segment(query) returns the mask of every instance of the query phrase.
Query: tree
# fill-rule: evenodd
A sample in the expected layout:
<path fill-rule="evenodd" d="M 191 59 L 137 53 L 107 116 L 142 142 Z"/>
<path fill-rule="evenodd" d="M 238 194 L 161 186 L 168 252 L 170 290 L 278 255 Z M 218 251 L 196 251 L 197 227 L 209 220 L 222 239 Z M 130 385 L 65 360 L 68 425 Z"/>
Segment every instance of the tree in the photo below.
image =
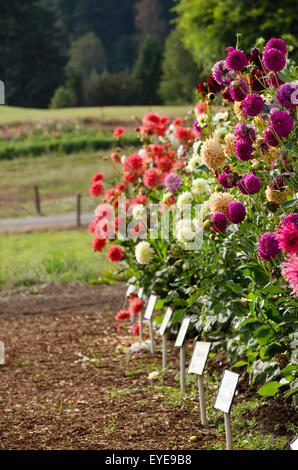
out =
<path fill-rule="evenodd" d="M 161 69 L 163 49 L 161 42 L 156 38 L 149 36 L 147 36 L 140 50 L 139 55 L 133 70 L 133 76 L 139 80 L 140 84 L 140 105 L 146 105 L 150 104 L 152 105 L 161 103 L 161 99 L 158 91 L 161 75 Z"/>
<path fill-rule="evenodd" d="M 136 37 L 140 48 L 143 43 L 146 37 L 149 36 L 155 37 L 161 39 L 163 38 L 167 30 L 167 25 L 165 21 L 162 17 L 162 10 L 158 0 L 140 0 L 134 5 L 135 15 L 135 25 L 137 32 Z"/>
<path fill-rule="evenodd" d="M 163 100 L 167 104 L 182 104 L 192 102 L 194 95 L 194 90 L 198 81 L 199 81 L 200 73 L 199 67 L 195 63 L 189 51 L 185 49 L 185 47 L 182 41 L 182 33 L 177 29 L 173 29 L 166 40 L 162 66 L 162 75 L 160 85 L 160 94 Z"/>
<path fill-rule="evenodd" d="M 268 0 L 240 0 L 236 2 L 232 0 L 176 0 L 177 24 L 183 35 L 185 45 L 192 54 L 197 63 L 204 66 L 206 73 L 215 62 L 224 56 L 225 48 L 229 46 L 236 46 L 236 33 L 241 33 L 240 48 L 249 52 L 250 48 L 254 46 L 256 39 L 261 36 L 268 40 L 273 37 L 283 37 L 294 44 L 297 40 L 298 24 L 296 17 L 297 2 L 293 0 L 278 1 L 273 4 Z"/>
<path fill-rule="evenodd" d="M 57 16 L 55 10 L 44 7 L 36 0 L 28 0 L 24 2 L 20 0 L 11 1 L 7 0 L 1 0 L 0 29 L 0 78 L 5 82 L 6 90 L 6 104 L 28 107 L 46 107 L 49 103 L 54 91 L 64 80 L 64 68 L 66 59 L 61 52 L 60 45 L 63 41 L 63 37 L 57 25 Z"/>

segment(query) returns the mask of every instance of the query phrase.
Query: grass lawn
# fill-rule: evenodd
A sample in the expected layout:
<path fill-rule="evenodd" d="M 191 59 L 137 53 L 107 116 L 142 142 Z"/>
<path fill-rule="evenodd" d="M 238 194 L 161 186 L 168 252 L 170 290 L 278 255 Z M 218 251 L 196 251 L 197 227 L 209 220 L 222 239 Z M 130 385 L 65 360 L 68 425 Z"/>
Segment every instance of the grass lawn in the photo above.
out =
<path fill-rule="evenodd" d="M 0 288 L 10 288 L 19 285 L 31 285 L 49 282 L 57 282 L 94 281 L 101 277 L 110 280 L 114 279 L 113 274 L 116 264 L 109 261 L 105 253 L 94 253 L 91 248 L 92 237 L 86 229 L 70 231 L 54 231 L 16 235 L 0 235 Z"/>
<path fill-rule="evenodd" d="M 166 114 L 173 118 L 179 116 L 184 117 L 192 107 L 191 103 L 186 105 L 176 106 L 126 106 L 120 107 L 116 106 L 112 107 L 83 107 L 77 108 L 53 109 L 38 109 L 22 108 L 7 106 L 0 106 L 0 124 L 8 124 L 25 121 L 29 121 L 34 122 L 42 120 L 57 119 L 65 118 L 74 120 L 90 118 L 106 121 L 131 121 L 133 115 L 137 116 L 140 120 L 147 112 L 154 111 L 161 115 Z"/>
<path fill-rule="evenodd" d="M 88 190 L 94 173 L 101 172 L 105 175 L 104 183 L 107 188 L 119 183 L 120 177 L 119 173 L 121 166 L 113 163 L 109 158 L 106 162 L 101 158 L 105 155 L 110 155 L 110 153 L 100 152 L 82 152 L 66 155 L 54 153 L 48 153 L 38 157 L 20 157 L 13 160 L 0 160 L 0 219 L 32 216 L 36 215 L 34 196 L 34 186 L 38 185 L 41 198 L 41 210 L 44 215 L 75 213 L 76 207 L 76 195 L 79 191 L 82 196 L 82 212 L 93 212 L 99 200 L 90 197 Z"/>

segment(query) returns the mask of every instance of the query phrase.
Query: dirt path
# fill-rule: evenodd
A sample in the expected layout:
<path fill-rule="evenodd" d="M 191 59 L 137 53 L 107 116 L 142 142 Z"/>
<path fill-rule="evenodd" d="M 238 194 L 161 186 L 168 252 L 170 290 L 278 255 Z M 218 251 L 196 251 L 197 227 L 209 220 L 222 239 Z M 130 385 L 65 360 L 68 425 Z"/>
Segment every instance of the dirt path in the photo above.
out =
<path fill-rule="evenodd" d="M 210 448 L 214 444 L 225 441 L 224 432 L 217 436 L 217 429 L 210 426 L 204 427 L 200 424 L 198 404 L 194 399 L 182 400 L 178 392 L 179 386 L 176 376 L 179 366 L 179 354 L 169 344 L 169 369 L 166 375 L 150 379 L 150 372 L 160 371 L 161 360 L 160 343 L 154 356 L 147 350 L 131 353 L 123 351 L 137 340 L 134 336 L 126 334 L 119 335 L 116 331 L 115 313 L 122 307 L 126 287 L 122 284 L 112 286 L 76 284 L 45 285 L 35 292 L 27 288 L 19 288 L 12 291 L 0 293 L 0 340 L 5 342 L 6 364 L 0 367 L 0 449 L 4 450 L 125 450 L 177 449 L 182 450 Z M 282 432 L 274 430 L 274 408 L 277 418 L 283 423 L 293 420 L 293 409 L 277 402 L 272 407 L 262 408 L 263 417 L 259 421 L 260 429 L 277 434 Z M 241 378 L 237 400 L 250 393 Z M 195 443 L 188 439 L 195 434 L 198 438 Z M 223 367 L 222 362 L 215 363 L 215 367 Z M 188 343 L 189 355 L 193 344 Z"/>

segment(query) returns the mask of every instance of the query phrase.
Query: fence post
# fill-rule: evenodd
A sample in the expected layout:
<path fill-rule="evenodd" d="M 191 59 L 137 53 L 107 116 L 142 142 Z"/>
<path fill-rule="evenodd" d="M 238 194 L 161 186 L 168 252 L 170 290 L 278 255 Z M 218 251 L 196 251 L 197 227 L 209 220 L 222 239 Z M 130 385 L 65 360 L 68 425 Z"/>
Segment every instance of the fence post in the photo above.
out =
<path fill-rule="evenodd" d="M 79 192 L 77 195 L 77 226 L 81 226 L 81 195 Z"/>
<path fill-rule="evenodd" d="M 34 186 L 35 200 L 35 202 L 37 214 L 41 216 L 42 214 L 41 215 L 40 201 L 40 197 L 39 193 L 38 186 Z"/>

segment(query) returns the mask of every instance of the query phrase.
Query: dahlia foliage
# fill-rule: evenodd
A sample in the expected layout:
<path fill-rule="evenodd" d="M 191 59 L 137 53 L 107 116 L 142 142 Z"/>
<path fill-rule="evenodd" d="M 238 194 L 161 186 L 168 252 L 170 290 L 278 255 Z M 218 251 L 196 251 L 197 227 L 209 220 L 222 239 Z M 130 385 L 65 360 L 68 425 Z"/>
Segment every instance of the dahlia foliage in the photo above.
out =
<path fill-rule="evenodd" d="M 253 383 L 273 382 L 289 395 L 297 392 L 297 326 L 298 266 L 297 152 L 296 116 L 298 99 L 297 68 L 288 58 L 287 47 L 283 40 L 274 38 L 261 46 L 253 48 L 250 52 L 228 46 L 226 57 L 214 64 L 207 81 L 197 84 L 197 103 L 186 117 L 173 119 L 151 112 L 146 115 L 138 129 L 142 147 L 125 156 L 121 147 L 122 129 L 114 131 L 120 146 L 111 156 L 114 165 L 118 165 L 122 179 L 116 188 L 105 189 L 103 174 L 94 175 L 89 195 L 101 198 L 89 229 L 93 236 L 93 251 L 101 251 L 107 246 L 109 260 L 119 262 L 130 283 L 144 288 L 145 300 L 152 292 L 159 296 L 159 308 L 170 306 L 175 310 L 171 328 L 176 332 L 185 315 L 191 315 L 190 336 L 211 340 L 216 347 L 225 348 L 233 362 L 240 360 L 246 366 Z M 144 307 L 144 302 L 132 296 L 129 301 L 129 310 L 118 312 L 119 330 Z M 138 335 L 138 322 L 133 320 L 133 334 Z"/>

